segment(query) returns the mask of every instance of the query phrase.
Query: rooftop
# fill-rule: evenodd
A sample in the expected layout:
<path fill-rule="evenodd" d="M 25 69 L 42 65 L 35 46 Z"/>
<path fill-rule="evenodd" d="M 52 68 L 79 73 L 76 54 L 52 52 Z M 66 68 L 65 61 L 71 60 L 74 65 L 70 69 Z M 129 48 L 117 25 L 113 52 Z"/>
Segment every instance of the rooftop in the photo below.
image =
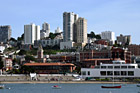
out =
<path fill-rule="evenodd" d="M 65 66 L 74 66 L 74 64 L 68 63 L 26 63 L 23 65 L 30 66 L 54 66 L 58 65 Z"/>

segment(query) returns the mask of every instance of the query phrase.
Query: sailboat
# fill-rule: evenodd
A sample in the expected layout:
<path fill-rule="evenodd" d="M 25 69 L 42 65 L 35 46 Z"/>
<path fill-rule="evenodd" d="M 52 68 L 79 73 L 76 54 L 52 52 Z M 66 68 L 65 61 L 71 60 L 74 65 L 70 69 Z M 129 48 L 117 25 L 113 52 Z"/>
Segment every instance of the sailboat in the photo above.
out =
<path fill-rule="evenodd" d="M 121 88 L 121 85 L 115 86 L 114 85 L 114 67 L 113 69 L 113 85 L 111 86 L 101 86 L 101 88 Z"/>

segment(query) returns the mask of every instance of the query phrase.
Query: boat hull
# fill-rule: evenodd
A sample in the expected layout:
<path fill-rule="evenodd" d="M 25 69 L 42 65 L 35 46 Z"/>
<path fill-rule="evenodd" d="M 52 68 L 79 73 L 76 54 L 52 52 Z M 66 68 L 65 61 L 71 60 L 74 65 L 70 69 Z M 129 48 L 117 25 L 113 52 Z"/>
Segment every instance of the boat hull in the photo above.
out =
<path fill-rule="evenodd" d="M 101 88 L 121 88 L 121 84 L 120 86 L 101 86 Z"/>
<path fill-rule="evenodd" d="M 4 86 L 0 86 L 0 89 L 4 89 Z"/>

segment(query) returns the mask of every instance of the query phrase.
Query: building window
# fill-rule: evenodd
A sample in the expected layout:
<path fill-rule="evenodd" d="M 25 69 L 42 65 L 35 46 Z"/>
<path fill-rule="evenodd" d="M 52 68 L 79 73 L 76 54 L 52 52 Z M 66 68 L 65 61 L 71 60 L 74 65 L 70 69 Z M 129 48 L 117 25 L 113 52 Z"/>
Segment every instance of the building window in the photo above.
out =
<path fill-rule="evenodd" d="M 128 66 L 128 68 L 135 68 L 135 66 Z"/>
<path fill-rule="evenodd" d="M 86 71 L 82 71 L 82 75 L 86 75 Z"/>
<path fill-rule="evenodd" d="M 126 69 L 128 67 L 126 66 L 121 66 L 122 69 Z"/>
<path fill-rule="evenodd" d="M 113 66 L 108 66 L 108 69 L 113 69 Z"/>
<path fill-rule="evenodd" d="M 102 69 L 105 69 L 107 67 L 105 66 L 101 66 Z"/>
<path fill-rule="evenodd" d="M 134 76 L 134 71 L 128 71 L 128 76 Z"/>
<path fill-rule="evenodd" d="M 114 66 L 115 69 L 120 69 L 120 66 Z"/>
<path fill-rule="evenodd" d="M 101 71 L 100 74 L 104 76 L 106 75 L 106 71 Z"/>
<path fill-rule="evenodd" d="M 124 76 L 128 75 L 127 74 L 127 72 L 125 71 L 121 71 L 121 75 Z"/>
<path fill-rule="evenodd" d="M 88 71 L 88 75 L 90 75 L 90 71 Z"/>
<path fill-rule="evenodd" d="M 107 71 L 107 75 L 113 75 L 113 71 Z"/>
<path fill-rule="evenodd" d="M 120 75 L 120 72 L 118 71 L 114 71 L 114 75 Z"/>

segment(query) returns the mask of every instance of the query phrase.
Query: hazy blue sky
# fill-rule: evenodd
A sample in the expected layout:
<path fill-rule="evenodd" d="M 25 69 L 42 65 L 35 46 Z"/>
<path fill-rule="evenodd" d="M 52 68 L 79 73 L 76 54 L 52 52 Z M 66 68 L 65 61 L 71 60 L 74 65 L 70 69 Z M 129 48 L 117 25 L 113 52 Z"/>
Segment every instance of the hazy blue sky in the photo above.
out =
<path fill-rule="evenodd" d="M 24 25 L 26 24 L 35 23 L 36 25 L 40 25 L 40 27 L 43 22 L 46 22 L 50 24 L 51 29 L 52 33 L 58 26 L 62 29 L 63 29 L 63 12 L 73 12 L 77 14 L 81 17 L 87 18 L 88 22 L 88 32 L 93 31 L 98 34 L 102 32 L 103 31 L 109 30 L 115 32 L 116 36 L 120 34 L 128 35 L 132 35 L 132 42 L 140 45 L 140 0 L 1 0 L 0 3 L 0 25 L 11 25 L 12 29 L 12 37 L 17 37 L 21 35 L 24 31 Z"/>

